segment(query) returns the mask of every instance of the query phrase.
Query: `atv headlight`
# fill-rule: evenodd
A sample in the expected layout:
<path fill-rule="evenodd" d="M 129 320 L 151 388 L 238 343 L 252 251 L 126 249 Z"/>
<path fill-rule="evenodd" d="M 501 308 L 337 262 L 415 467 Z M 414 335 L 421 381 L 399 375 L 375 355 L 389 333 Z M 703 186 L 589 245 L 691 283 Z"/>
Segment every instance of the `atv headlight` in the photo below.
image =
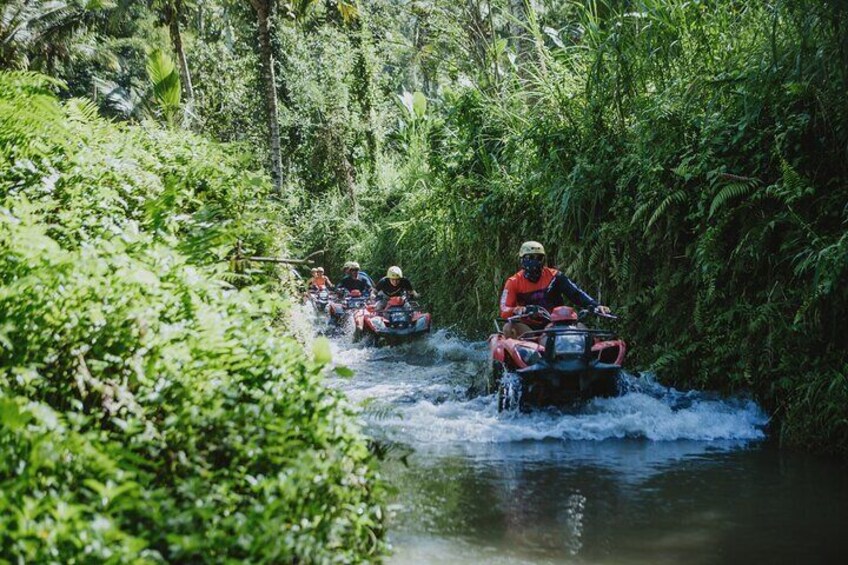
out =
<path fill-rule="evenodd" d="M 427 328 L 428 323 L 428 319 L 426 316 L 422 316 L 416 321 L 415 325 L 415 329 L 418 330 L 423 330 Z"/>
<path fill-rule="evenodd" d="M 563 334 L 555 336 L 555 355 L 574 354 L 584 354 L 586 347 L 586 335 L 582 334 Z"/>
<path fill-rule="evenodd" d="M 385 330 L 385 324 L 383 319 L 375 316 L 375 317 L 371 318 L 371 322 L 373 326 L 376 330 L 381 331 Z"/>
<path fill-rule="evenodd" d="M 529 347 L 523 346 L 516 346 L 515 349 L 518 354 L 526 365 L 532 365 L 536 363 L 541 360 L 541 356 L 537 350 Z"/>

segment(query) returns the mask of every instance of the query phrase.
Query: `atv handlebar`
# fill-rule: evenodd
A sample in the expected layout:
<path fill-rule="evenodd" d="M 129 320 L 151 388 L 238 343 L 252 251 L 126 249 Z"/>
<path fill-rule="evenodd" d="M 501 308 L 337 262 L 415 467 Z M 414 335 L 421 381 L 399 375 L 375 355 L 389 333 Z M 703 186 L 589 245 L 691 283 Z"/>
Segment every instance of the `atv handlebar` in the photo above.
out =
<path fill-rule="evenodd" d="M 579 310 L 578 314 L 578 318 L 581 320 L 587 317 L 590 313 L 597 317 L 607 319 L 616 320 L 620 317 L 611 313 L 605 313 L 598 310 L 596 306 L 595 308 Z"/>
<path fill-rule="evenodd" d="M 523 308 L 526 309 L 520 314 L 514 315 L 507 318 L 507 322 L 518 322 L 525 319 L 533 317 L 541 318 L 543 320 L 550 320 L 550 312 L 542 306 L 531 305 Z"/>
<path fill-rule="evenodd" d="M 546 308 L 535 305 L 526 306 L 524 311 L 520 314 L 508 317 L 505 321 L 512 322 L 519 322 L 525 319 L 533 317 L 539 318 L 544 321 L 551 319 L 551 314 Z M 600 312 L 596 306 L 588 309 L 583 309 L 578 311 L 578 320 L 582 321 L 591 314 L 597 317 L 606 319 L 615 320 L 619 319 L 619 316 L 609 313 Z"/>

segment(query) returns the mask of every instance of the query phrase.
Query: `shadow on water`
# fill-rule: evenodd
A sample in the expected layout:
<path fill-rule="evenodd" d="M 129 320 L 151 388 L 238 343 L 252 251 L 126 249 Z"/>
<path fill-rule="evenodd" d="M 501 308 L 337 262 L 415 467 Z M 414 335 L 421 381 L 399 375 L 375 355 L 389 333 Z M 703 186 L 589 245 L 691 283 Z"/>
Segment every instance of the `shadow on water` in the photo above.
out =
<path fill-rule="evenodd" d="M 485 343 L 469 343 L 440 331 L 422 342 L 388 349 L 364 348 L 343 338 L 333 340 L 334 360 L 356 370 L 356 377 L 331 381 L 354 402 L 369 405 L 361 414 L 371 435 L 410 445 L 414 450 L 406 465 L 394 459 L 383 463 L 383 474 L 397 488 L 389 530 L 396 563 L 615 563 L 840 562 L 848 553 L 848 537 L 842 533 L 848 517 L 848 474 L 839 465 L 802 455 L 785 453 L 765 441 L 766 414 L 749 398 L 722 398 L 712 393 L 675 391 L 658 385 L 649 378 L 630 378 L 629 392 L 620 398 L 596 400 L 564 410 L 546 410 L 525 414 L 498 414 L 494 397 L 475 393 L 488 365 Z"/>
<path fill-rule="evenodd" d="M 461 447 L 419 448 L 407 467 L 393 462 L 385 466 L 386 477 L 398 487 L 397 511 L 392 534 L 398 549 L 395 561 L 399 563 L 447 561 L 452 562 L 625 563 L 838 562 L 848 550 L 844 532 L 848 488 L 843 469 L 799 455 L 785 454 L 761 442 L 715 442 L 628 440 L 601 441 L 556 441 L 483 444 Z"/>

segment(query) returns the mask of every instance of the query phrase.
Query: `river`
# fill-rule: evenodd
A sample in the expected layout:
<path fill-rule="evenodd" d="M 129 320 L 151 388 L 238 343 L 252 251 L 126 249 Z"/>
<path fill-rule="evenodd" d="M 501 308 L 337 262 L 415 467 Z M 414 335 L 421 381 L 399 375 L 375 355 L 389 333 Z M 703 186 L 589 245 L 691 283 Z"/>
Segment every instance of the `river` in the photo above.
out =
<path fill-rule="evenodd" d="M 779 449 L 767 436 L 768 417 L 754 401 L 701 392 L 680 392 L 660 386 L 648 377 L 628 377 L 628 392 L 619 398 L 600 399 L 566 410 L 548 410 L 525 414 L 499 414 L 494 397 L 479 393 L 488 361 L 485 343 L 469 343 L 440 331 L 420 342 L 394 348 L 367 348 L 340 337 L 331 341 L 335 363 L 355 369 L 355 377 L 331 379 L 361 410 L 369 434 L 393 446 L 380 471 L 393 487 L 389 536 L 393 551 L 390 564 L 533 563 L 845 563 L 848 556 L 848 476 L 840 463 Z"/>

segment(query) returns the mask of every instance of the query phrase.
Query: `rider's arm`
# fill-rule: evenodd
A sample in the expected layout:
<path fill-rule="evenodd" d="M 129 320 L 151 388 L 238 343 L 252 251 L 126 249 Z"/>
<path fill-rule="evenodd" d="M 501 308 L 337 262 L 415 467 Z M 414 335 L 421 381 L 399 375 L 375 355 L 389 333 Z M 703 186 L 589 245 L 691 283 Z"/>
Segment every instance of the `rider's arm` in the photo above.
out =
<path fill-rule="evenodd" d="M 333 286 L 331 280 L 327 277 L 325 275 L 324 279 L 325 281 L 325 285 L 329 288 Z"/>
<path fill-rule="evenodd" d="M 503 290 L 500 301 L 500 311 L 501 317 L 505 319 L 517 313 L 521 313 L 514 310 L 523 308 L 517 304 L 517 294 L 514 287 L 514 282 L 512 279 L 508 279 Z"/>
<path fill-rule="evenodd" d="M 573 281 L 562 272 L 558 272 L 551 284 L 549 288 L 549 293 L 552 291 L 564 294 L 571 302 L 583 307 L 592 308 L 596 307 L 600 304 L 584 291 Z"/>
<path fill-rule="evenodd" d="M 414 298 L 417 298 L 418 294 L 414 289 L 410 280 L 405 277 L 402 281 L 404 286 L 403 287 L 406 292 Z"/>

